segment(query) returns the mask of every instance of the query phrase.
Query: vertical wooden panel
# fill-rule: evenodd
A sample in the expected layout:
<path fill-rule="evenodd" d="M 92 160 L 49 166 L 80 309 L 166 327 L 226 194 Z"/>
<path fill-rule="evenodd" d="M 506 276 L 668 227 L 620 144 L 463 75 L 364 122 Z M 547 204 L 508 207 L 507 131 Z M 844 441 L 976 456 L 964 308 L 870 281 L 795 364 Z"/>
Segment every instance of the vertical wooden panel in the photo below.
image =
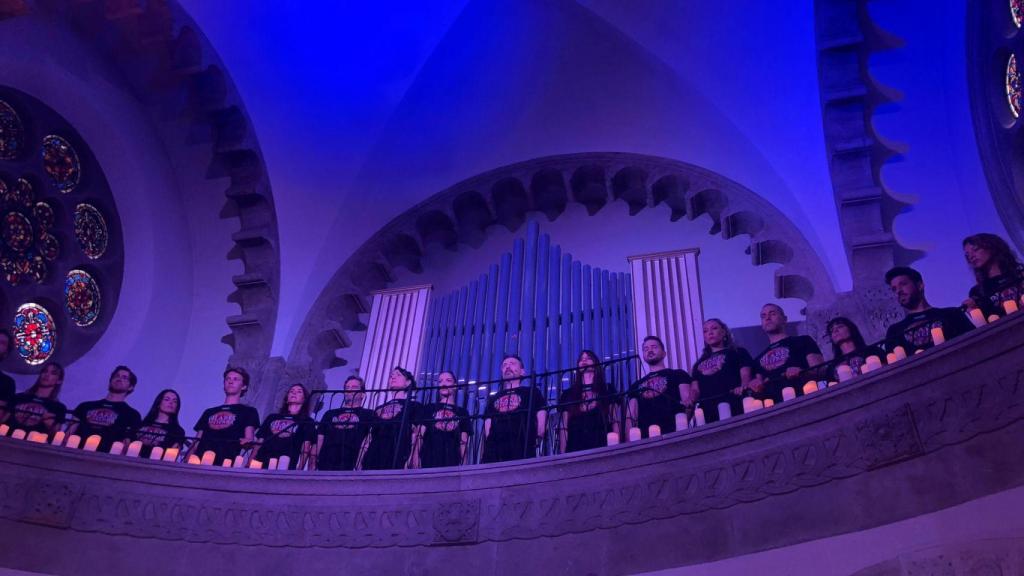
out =
<path fill-rule="evenodd" d="M 435 349 L 440 340 L 435 339 L 428 347 L 426 342 L 428 331 L 433 332 L 433 324 L 440 324 L 442 309 L 431 312 L 431 318 L 428 322 L 428 314 L 431 290 L 429 286 L 415 287 L 374 292 L 369 323 L 360 362 L 360 374 L 366 382 L 369 390 L 377 392 L 385 385 L 387 376 L 394 365 L 402 365 L 415 374 L 429 369 L 429 358 L 420 355 L 426 348 Z M 371 397 L 371 402 L 379 399 Z"/>

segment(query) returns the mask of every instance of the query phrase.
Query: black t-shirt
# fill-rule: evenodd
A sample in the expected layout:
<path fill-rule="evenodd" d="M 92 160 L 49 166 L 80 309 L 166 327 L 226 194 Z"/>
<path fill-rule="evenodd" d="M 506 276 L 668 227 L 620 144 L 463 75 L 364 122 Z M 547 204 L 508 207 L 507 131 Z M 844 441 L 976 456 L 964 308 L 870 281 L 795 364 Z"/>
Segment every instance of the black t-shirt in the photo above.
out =
<path fill-rule="evenodd" d="M 637 405 L 637 424 L 640 429 L 642 437 L 647 438 L 650 425 L 657 424 L 663 434 L 676 431 L 675 422 L 675 414 L 683 411 L 679 389 L 679 384 L 688 384 L 692 382 L 690 375 L 684 370 L 668 368 L 649 373 L 631 385 L 630 396 L 636 399 Z"/>
<path fill-rule="evenodd" d="M 374 411 L 359 407 L 351 408 L 344 407 L 327 411 L 322 418 L 316 431 L 325 438 L 318 457 L 318 470 L 354 470 L 362 443 L 368 433 L 376 417 Z"/>
<path fill-rule="evenodd" d="M 258 428 L 260 423 L 258 412 L 255 408 L 241 404 L 215 406 L 204 411 L 194 428 L 198 432 L 202 432 L 202 436 L 195 454 L 201 457 L 206 451 L 214 451 L 216 455 L 215 464 L 221 464 L 224 458 L 232 459 L 242 451 L 241 441 L 245 436 L 245 429 L 249 427 Z"/>
<path fill-rule="evenodd" d="M 9 409 L 16 393 L 15 382 L 10 376 L 0 371 L 0 411 L 4 414 L 0 414 L 0 423 L 5 423 L 10 413 Z"/>
<path fill-rule="evenodd" d="M 502 389 L 489 398 L 483 417 L 491 420 L 490 430 L 486 439 L 482 463 L 507 461 L 533 457 L 538 436 L 536 413 L 546 407 L 546 400 L 538 388 L 531 386 L 520 386 L 510 389 Z"/>
<path fill-rule="evenodd" d="M 22 429 L 28 432 L 34 431 L 38 432 L 49 433 L 45 420 L 48 416 L 52 416 L 55 426 L 64 423 L 67 411 L 65 405 L 58 401 L 41 398 L 26 393 L 16 394 L 11 404 L 11 415 L 8 419 L 8 423 L 12 429 Z"/>
<path fill-rule="evenodd" d="M 185 431 L 180 425 L 171 423 L 163 423 L 152 420 L 144 420 L 134 432 L 133 436 L 135 440 L 141 441 L 143 445 L 140 454 L 140 458 L 148 458 L 154 447 L 167 448 L 183 444 L 185 437 Z"/>
<path fill-rule="evenodd" d="M 897 346 L 903 346 L 908 355 L 912 354 L 919 350 L 930 349 L 933 345 L 931 330 L 937 327 L 942 328 L 945 340 L 949 340 L 965 333 L 973 329 L 973 325 L 959 308 L 930 308 L 925 311 L 909 314 L 902 320 L 889 326 L 887 333 L 887 345 L 889 350 L 893 350 Z"/>
<path fill-rule="evenodd" d="M 98 435 L 102 438 L 97 450 L 107 452 L 114 441 L 123 441 L 130 437 L 130 432 L 140 426 L 141 418 L 140 413 L 124 402 L 112 402 L 104 399 L 84 402 L 78 405 L 73 412 L 74 416 L 79 422 L 75 432 L 84 440 L 93 435 Z"/>
<path fill-rule="evenodd" d="M 1020 300 L 1024 293 L 1024 270 L 1018 270 L 1014 274 L 1003 274 L 985 279 L 982 283 L 971 288 L 969 296 L 981 310 L 986 318 L 991 315 L 1004 316 L 1005 312 L 1002 303 L 1006 300 L 1012 300 L 1020 306 Z"/>
<path fill-rule="evenodd" d="M 741 369 L 745 367 L 750 368 L 752 376 L 757 370 L 752 358 L 745 348 L 729 348 L 711 352 L 702 356 L 693 367 L 692 376 L 698 382 L 700 393 L 698 404 L 703 410 L 706 423 L 718 421 L 718 403 L 729 402 L 733 414 L 742 414 L 742 397 L 733 394 L 732 390 L 742 385 Z"/>
<path fill-rule="evenodd" d="M 770 398 L 777 402 L 782 401 L 781 390 L 786 387 L 793 387 L 797 396 L 803 394 L 802 387 L 807 380 L 817 379 L 817 375 L 809 375 L 805 378 L 794 381 L 788 381 L 785 377 L 785 371 L 793 366 L 802 370 L 810 368 L 806 357 L 811 354 L 821 354 L 821 350 L 811 337 L 806 335 L 790 336 L 769 345 L 756 359 L 758 371 L 766 380 L 764 391 L 757 396 L 764 398 Z"/>
<path fill-rule="evenodd" d="M 586 387 L 582 391 L 582 398 L 577 398 L 571 388 L 561 395 L 558 403 L 562 405 L 561 412 L 568 415 L 568 420 L 566 428 L 566 453 L 606 446 L 610 422 L 608 416 L 606 402 L 597 400 L 596 393 L 588 394 Z"/>
<path fill-rule="evenodd" d="M 839 378 L 837 370 L 839 366 L 845 365 L 850 367 L 854 375 L 858 375 L 862 373 L 862 366 L 866 363 L 866 359 L 871 356 L 877 356 L 884 365 L 886 358 L 886 352 L 877 346 L 866 346 L 865 348 L 859 349 L 834 359 L 832 363 L 833 367 L 831 373 L 833 381 L 838 381 Z"/>
<path fill-rule="evenodd" d="M 294 470 L 298 464 L 304 442 L 315 442 L 316 432 L 316 422 L 307 415 L 295 415 L 279 413 L 267 417 L 255 435 L 264 440 L 259 452 L 259 459 L 264 462 L 264 467 L 268 466 L 270 458 L 279 458 L 285 455 L 289 457 L 289 469 Z"/>
<path fill-rule="evenodd" d="M 400 469 L 404 467 L 411 451 L 413 425 L 417 425 L 422 418 L 421 413 L 423 406 L 412 399 L 393 399 L 377 407 L 374 411 L 375 416 L 371 426 L 372 437 L 362 464 L 362 470 L 373 470 Z"/>
<path fill-rule="evenodd" d="M 425 427 L 423 442 L 420 452 L 421 466 L 427 468 L 449 466 L 456 466 L 462 464 L 461 449 L 461 434 L 473 435 L 472 422 L 468 412 L 465 408 L 451 404 L 443 403 L 436 403 L 425 406 L 422 415 L 426 421 L 422 423 Z"/>

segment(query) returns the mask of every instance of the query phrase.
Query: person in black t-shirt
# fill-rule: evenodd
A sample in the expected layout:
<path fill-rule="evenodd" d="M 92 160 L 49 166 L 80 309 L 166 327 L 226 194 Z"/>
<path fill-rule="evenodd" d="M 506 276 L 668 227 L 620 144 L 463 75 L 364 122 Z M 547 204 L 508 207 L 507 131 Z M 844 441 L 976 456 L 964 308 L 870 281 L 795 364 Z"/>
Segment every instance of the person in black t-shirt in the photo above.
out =
<path fill-rule="evenodd" d="M 1020 300 L 1024 294 L 1024 268 L 1009 245 L 999 236 L 987 233 L 981 233 L 967 237 L 963 242 L 965 257 L 974 274 L 977 284 L 970 289 L 969 296 L 962 305 L 967 309 L 980 308 L 985 318 L 992 315 L 1003 316 L 1005 312 L 1002 303 L 1007 300 L 1012 300 L 1020 306 L 1024 305 Z"/>
<path fill-rule="evenodd" d="M 559 409 L 561 416 L 559 431 L 559 446 L 562 453 L 572 452 L 606 446 L 608 432 L 613 430 L 621 434 L 613 421 L 608 396 L 608 387 L 605 381 L 605 372 L 596 354 L 590 350 L 583 350 L 577 361 L 578 370 L 573 372 L 571 385 L 562 395 L 559 400 Z"/>
<path fill-rule="evenodd" d="M 246 370 L 236 367 L 228 367 L 223 374 L 223 387 L 225 399 L 222 405 L 210 408 L 204 411 L 194 428 L 197 433 L 197 441 L 189 453 L 202 457 L 208 450 L 215 453 L 215 464 L 222 464 L 224 459 L 231 459 L 240 454 L 241 450 L 254 442 L 254 433 L 260 422 L 258 411 L 254 408 L 240 403 L 248 389 L 250 376 Z"/>
<path fill-rule="evenodd" d="M 41 432 L 52 436 L 65 421 L 66 407 L 58 400 L 64 379 L 64 367 L 53 361 L 45 363 L 36 381 L 28 390 L 15 396 L 11 403 L 11 414 L 8 420 L 11 429 L 22 429 L 28 432 Z"/>
<path fill-rule="evenodd" d="M 835 381 L 839 381 L 838 368 L 843 365 L 848 366 L 851 370 L 853 375 L 859 375 L 868 357 L 876 355 L 884 365 L 886 358 L 886 354 L 880 347 L 867 345 L 858 327 L 849 319 L 845 317 L 836 317 L 828 322 L 826 328 L 826 334 L 832 346 L 833 358 L 832 363 L 831 378 Z"/>
<path fill-rule="evenodd" d="M 138 428 L 142 417 L 137 411 L 127 404 L 126 399 L 134 390 L 137 384 L 137 377 L 127 366 L 119 365 L 113 370 L 108 381 L 108 393 L 104 399 L 84 402 L 78 405 L 73 413 L 76 420 L 69 425 L 68 434 L 78 434 L 84 440 L 93 435 L 99 435 L 101 440 L 97 451 L 108 452 L 115 441 L 129 443 L 130 432 Z"/>
<path fill-rule="evenodd" d="M 823 364 L 824 360 L 819 347 L 811 337 L 805 335 L 789 336 L 786 332 L 787 317 L 781 307 L 771 302 L 763 306 L 760 314 L 762 327 L 769 340 L 769 344 L 756 359 L 759 375 L 764 383 L 763 391 L 755 396 L 763 398 L 770 398 L 777 402 L 782 402 L 781 390 L 786 387 L 792 387 L 797 395 L 802 395 L 803 384 L 808 380 L 817 379 L 817 374 L 804 374 L 809 368 Z"/>
<path fill-rule="evenodd" d="M 374 411 L 362 407 L 365 394 L 365 383 L 360 377 L 352 375 L 344 383 L 345 394 L 342 407 L 327 411 L 322 417 L 318 427 L 318 433 L 314 457 L 315 469 L 326 470 L 355 470 L 361 447 L 375 418 Z"/>
<path fill-rule="evenodd" d="M 11 377 L 0 370 L 0 425 L 6 422 L 10 413 L 10 405 L 16 393 L 15 380 Z M 10 349 L 10 344 L 12 340 L 11 335 L 6 329 L 0 328 L 0 363 L 6 358 Z"/>
<path fill-rule="evenodd" d="M 643 438 L 648 437 L 650 425 L 657 424 L 663 434 L 676 431 L 675 414 L 692 409 L 696 400 L 696 392 L 691 376 L 684 370 L 667 368 L 665 364 L 666 353 L 664 345 L 660 338 L 654 335 L 643 338 L 641 349 L 643 360 L 648 366 L 648 373 L 639 380 L 631 385 L 627 414 L 627 424 L 629 428 L 638 427 Z"/>
<path fill-rule="evenodd" d="M 156 396 L 149 410 L 138 428 L 134 431 L 133 438 L 143 443 L 140 453 L 140 458 L 148 458 L 151 454 L 154 447 L 167 448 L 180 448 L 185 440 L 185 431 L 179 422 L 180 400 L 179 394 L 174 389 L 164 389 Z"/>
<path fill-rule="evenodd" d="M 413 451 L 413 458 L 417 459 L 423 468 L 457 466 L 465 463 L 466 451 L 470 436 L 473 432 L 471 419 L 466 409 L 456 404 L 457 390 L 455 374 L 449 371 L 442 371 L 438 376 L 438 402 L 426 406 L 422 414 L 424 421 L 420 428 L 424 430 L 422 436 L 418 436 Z"/>
<path fill-rule="evenodd" d="M 692 370 L 698 406 L 702 409 L 706 423 L 718 422 L 718 403 L 728 402 L 733 415 L 743 414 L 742 397 L 747 395 L 761 392 L 762 382 L 754 378 L 755 364 L 748 351 L 744 348 L 736 346 L 728 326 L 721 319 L 713 318 L 704 322 L 703 326 L 704 348 Z"/>
<path fill-rule="evenodd" d="M 545 396 L 535 386 L 523 385 L 522 381 L 525 371 L 522 360 L 516 355 L 506 355 L 501 362 L 502 384 L 498 391 L 490 396 L 484 412 L 484 448 L 481 463 L 503 462 L 534 457 L 538 446 L 545 436 L 547 417 Z"/>
<path fill-rule="evenodd" d="M 907 315 L 904 319 L 889 326 L 887 330 L 886 344 L 889 350 L 893 350 L 897 346 L 903 346 L 908 355 L 930 348 L 934 345 L 931 330 L 935 328 L 941 328 L 945 340 L 950 340 L 973 329 L 973 325 L 959 308 L 934 308 L 927 302 L 923 280 L 919 272 L 909 267 L 894 267 L 887 272 L 885 278 Z"/>
<path fill-rule="evenodd" d="M 375 416 L 369 434 L 363 443 L 363 451 L 360 458 L 359 468 L 365 470 L 375 470 L 398 469 L 414 466 L 417 462 L 411 461 L 412 444 L 414 435 L 422 435 L 422 405 L 412 399 L 411 395 L 415 388 L 415 382 L 412 374 L 402 367 L 395 367 L 389 375 L 388 388 L 394 397 L 375 408 Z"/>
<path fill-rule="evenodd" d="M 278 412 L 267 417 L 256 434 L 262 441 L 262 445 L 256 448 L 252 457 L 262 462 L 264 468 L 269 468 L 269 459 L 289 456 L 289 470 L 304 469 L 313 443 L 316 437 L 316 423 L 309 415 L 310 393 L 303 384 L 294 384 L 288 389 Z"/>

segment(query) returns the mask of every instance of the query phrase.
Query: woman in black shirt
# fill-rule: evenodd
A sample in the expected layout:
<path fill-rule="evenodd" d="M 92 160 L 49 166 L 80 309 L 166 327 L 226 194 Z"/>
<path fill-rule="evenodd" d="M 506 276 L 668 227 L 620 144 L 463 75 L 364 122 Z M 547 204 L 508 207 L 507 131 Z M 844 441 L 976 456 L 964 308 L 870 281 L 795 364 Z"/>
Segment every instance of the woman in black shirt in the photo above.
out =
<path fill-rule="evenodd" d="M 155 398 L 150 409 L 133 435 L 134 439 L 142 442 L 143 446 L 139 456 L 145 459 L 149 457 L 154 447 L 180 449 L 185 437 L 185 431 L 179 423 L 180 397 L 174 389 L 164 389 Z"/>
<path fill-rule="evenodd" d="M 1021 298 L 1024 293 L 1024 268 L 1009 245 L 999 236 L 987 233 L 981 233 L 967 237 L 963 242 L 965 258 L 973 272 L 977 283 L 970 291 L 968 299 L 962 303 L 966 309 L 979 308 L 987 319 L 991 315 L 1003 316 L 1005 312 L 1002 303 L 1007 300 L 1012 300 L 1020 306 Z"/>
<path fill-rule="evenodd" d="M 450 371 L 441 371 L 438 377 L 438 402 L 425 406 L 421 416 L 423 425 L 416 428 L 423 430 L 422 436 L 416 436 L 416 445 L 413 450 L 414 460 L 411 467 L 419 467 L 428 468 L 460 465 L 465 463 L 466 450 L 472 430 L 472 423 L 467 410 L 456 403 L 458 389 L 456 383 L 458 378 Z"/>
<path fill-rule="evenodd" d="M 608 387 L 605 381 L 605 372 L 596 354 L 590 350 L 583 350 L 578 358 L 577 364 L 578 368 L 573 374 L 571 386 L 564 392 L 559 400 L 561 419 L 559 434 L 559 445 L 562 453 L 607 446 L 607 434 L 612 428 L 611 412 L 608 399 Z"/>
<path fill-rule="evenodd" d="M 8 423 L 12 430 L 21 429 L 27 432 L 41 432 L 52 436 L 64 422 L 67 411 L 65 405 L 58 401 L 64 378 L 64 367 L 57 362 L 47 362 L 43 367 L 35 383 L 25 392 L 15 395 L 11 405 Z"/>
<path fill-rule="evenodd" d="M 415 387 L 413 375 L 402 367 L 395 367 L 390 374 L 387 387 L 393 395 L 392 399 L 387 401 L 376 408 L 375 416 L 370 433 L 364 441 L 359 468 L 365 470 L 402 469 L 416 464 L 410 461 L 413 434 L 423 435 L 423 427 L 420 422 L 422 405 L 412 399 L 411 395 Z"/>
<path fill-rule="evenodd" d="M 264 468 L 269 468 L 269 459 L 289 456 L 289 470 L 304 469 L 316 435 L 315 421 L 309 416 L 310 393 L 303 384 L 293 384 L 287 391 L 278 412 L 267 417 L 255 435 L 263 441 L 254 451 L 252 458 L 262 462 Z"/>
<path fill-rule="evenodd" d="M 755 363 L 747 350 L 736 346 L 730 330 L 724 322 L 714 317 L 704 322 L 703 326 L 704 348 L 701 355 L 693 366 L 692 373 L 698 405 L 702 410 L 707 423 L 715 422 L 719 420 L 718 404 L 724 402 L 729 403 L 732 415 L 743 414 L 742 397 L 761 391 L 761 381 L 755 378 Z"/>
<path fill-rule="evenodd" d="M 849 319 L 845 317 L 836 317 L 828 322 L 826 328 L 826 334 L 832 346 L 833 355 L 831 375 L 833 380 L 839 381 L 838 370 L 840 366 L 845 365 L 851 369 L 853 375 L 858 375 L 862 373 L 862 368 L 869 356 L 877 356 L 881 362 L 885 362 L 886 354 L 880 347 L 867 345 L 858 327 Z"/>

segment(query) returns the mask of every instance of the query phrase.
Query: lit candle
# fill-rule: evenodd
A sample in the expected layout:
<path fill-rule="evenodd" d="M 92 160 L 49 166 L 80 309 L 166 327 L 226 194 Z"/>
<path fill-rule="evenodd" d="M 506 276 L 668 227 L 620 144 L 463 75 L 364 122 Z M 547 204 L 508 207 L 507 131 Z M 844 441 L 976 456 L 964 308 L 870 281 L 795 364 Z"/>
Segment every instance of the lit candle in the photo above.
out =
<path fill-rule="evenodd" d="M 164 455 L 164 449 L 158 446 L 152 448 L 149 458 L 152 460 L 158 460 L 158 461 L 162 459 Z"/>
<path fill-rule="evenodd" d="M 278 462 L 278 458 L 274 457 L 273 457 L 269 459 L 267 469 L 272 470 L 276 470 L 277 468 Z"/>
<path fill-rule="evenodd" d="M 28 434 L 27 439 L 29 442 L 40 443 L 47 443 L 47 435 L 44 433 L 33 431 Z"/>
<path fill-rule="evenodd" d="M 215 462 L 216 454 L 213 450 L 209 450 L 204 452 L 200 460 L 201 465 L 213 465 Z"/>
<path fill-rule="evenodd" d="M 842 382 L 850 379 L 854 376 L 852 368 L 846 364 L 841 364 L 836 367 L 837 376 L 840 382 Z"/>
<path fill-rule="evenodd" d="M 914 355 L 922 354 L 924 351 L 924 349 L 917 349 L 914 353 Z"/>
<path fill-rule="evenodd" d="M 187 464 L 194 465 L 201 465 L 202 461 L 200 457 L 194 454 L 190 454 L 186 460 Z"/>
<path fill-rule="evenodd" d="M 253 459 L 249 461 L 248 467 L 251 469 L 260 469 L 262 468 L 262 464 L 263 463 L 258 460 Z"/>
<path fill-rule="evenodd" d="M 641 439 L 641 433 L 640 429 L 636 427 L 630 428 L 628 433 L 629 441 L 634 442 L 632 441 L 637 441 Z"/>
<path fill-rule="evenodd" d="M 995 321 L 999 320 L 999 316 L 994 314 L 993 314 L 988 317 L 988 322 L 991 323 L 995 322 Z"/>
<path fill-rule="evenodd" d="M 121 455 L 124 451 L 124 443 L 120 441 L 116 441 L 111 444 L 109 451 L 110 454 Z"/>
<path fill-rule="evenodd" d="M 232 467 L 233 461 L 229 458 L 225 458 L 222 463 L 222 467 L 228 468 Z"/>
<path fill-rule="evenodd" d="M 6 424 L 2 424 L 1 426 L 0 424 L 0 436 L 7 436 L 9 431 L 10 431 L 10 427 Z"/>
<path fill-rule="evenodd" d="M 164 451 L 163 458 L 164 461 L 172 462 L 176 462 L 179 455 L 180 449 L 172 447 L 168 448 Z"/>
<path fill-rule="evenodd" d="M 895 363 L 899 360 L 896 356 L 895 353 L 888 353 L 886 356 L 886 363 L 890 365 Z"/>
<path fill-rule="evenodd" d="M 744 397 L 742 400 L 743 412 L 746 414 L 754 411 L 761 408 L 762 406 L 759 401 L 751 397 Z"/>
<path fill-rule="evenodd" d="M 732 414 L 730 404 L 727 402 L 722 402 L 717 405 L 718 412 L 720 421 L 730 418 Z"/>
<path fill-rule="evenodd" d="M 22 429 L 15 429 L 11 435 L 11 438 L 19 440 L 24 440 L 26 437 L 26 431 Z"/>
<path fill-rule="evenodd" d="M 945 342 L 945 339 L 943 331 L 941 327 L 935 327 L 931 329 L 931 334 L 932 340 L 934 345 L 939 345 Z"/>
<path fill-rule="evenodd" d="M 774 404 L 774 400 L 769 398 L 763 401 L 763 404 L 764 408 L 769 408 L 773 406 Z"/>
<path fill-rule="evenodd" d="M 968 312 L 968 316 L 972 324 L 976 327 L 980 327 L 986 324 L 986 320 L 984 316 L 982 311 L 978 308 L 973 308 Z"/>
<path fill-rule="evenodd" d="M 834 381 L 830 381 L 827 383 L 827 387 L 832 387 L 838 385 L 838 382 Z"/>
<path fill-rule="evenodd" d="M 905 349 L 901 346 L 897 346 L 892 350 L 898 360 L 902 360 L 907 358 L 907 354 Z"/>
<path fill-rule="evenodd" d="M 277 468 L 279 470 L 288 470 L 290 466 L 290 456 L 284 455 L 279 458 Z"/>
<path fill-rule="evenodd" d="M 694 426 L 698 426 L 703 425 L 706 423 L 704 412 L 702 408 L 696 408 L 694 412 Z"/>
<path fill-rule="evenodd" d="M 130 457 L 138 457 L 141 451 L 143 444 L 140 440 L 135 440 L 129 444 L 127 450 L 126 455 Z"/>
<path fill-rule="evenodd" d="M 611 446 L 618 445 L 620 441 L 619 436 L 617 432 L 608 432 L 607 435 L 607 446 Z"/>
<path fill-rule="evenodd" d="M 66 437 L 66 433 L 62 430 L 55 432 L 53 439 L 51 440 L 51 444 L 58 446 L 62 445 Z"/>
<path fill-rule="evenodd" d="M 1018 311 L 1018 306 L 1015 300 L 1006 300 L 1002 303 L 1005 313 L 1008 315 L 1014 313 Z"/>
<path fill-rule="evenodd" d="M 244 466 L 244 457 L 240 455 L 238 455 L 234 457 L 233 463 L 233 467 L 238 468 L 243 468 Z"/>
<path fill-rule="evenodd" d="M 83 449 L 87 451 L 95 452 L 98 448 L 102 438 L 98 435 L 92 435 L 85 439 L 85 443 Z"/>
<path fill-rule="evenodd" d="M 675 430 L 680 431 L 686 429 L 687 425 L 687 417 L 685 413 L 675 413 Z"/>
<path fill-rule="evenodd" d="M 68 436 L 67 440 L 64 446 L 71 449 L 78 449 L 81 442 L 81 437 L 75 434 Z"/>
<path fill-rule="evenodd" d="M 782 401 L 793 400 L 796 396 L 794 387 L 786 387 L 781 390 Z"/>
<path fill-rule="evenodd" d="M 808 395 L 813 393 L 818 390 L 817 383 L 816 381 L 809 381 L 803 386 L 802 390 L 804 395 Z"/>

